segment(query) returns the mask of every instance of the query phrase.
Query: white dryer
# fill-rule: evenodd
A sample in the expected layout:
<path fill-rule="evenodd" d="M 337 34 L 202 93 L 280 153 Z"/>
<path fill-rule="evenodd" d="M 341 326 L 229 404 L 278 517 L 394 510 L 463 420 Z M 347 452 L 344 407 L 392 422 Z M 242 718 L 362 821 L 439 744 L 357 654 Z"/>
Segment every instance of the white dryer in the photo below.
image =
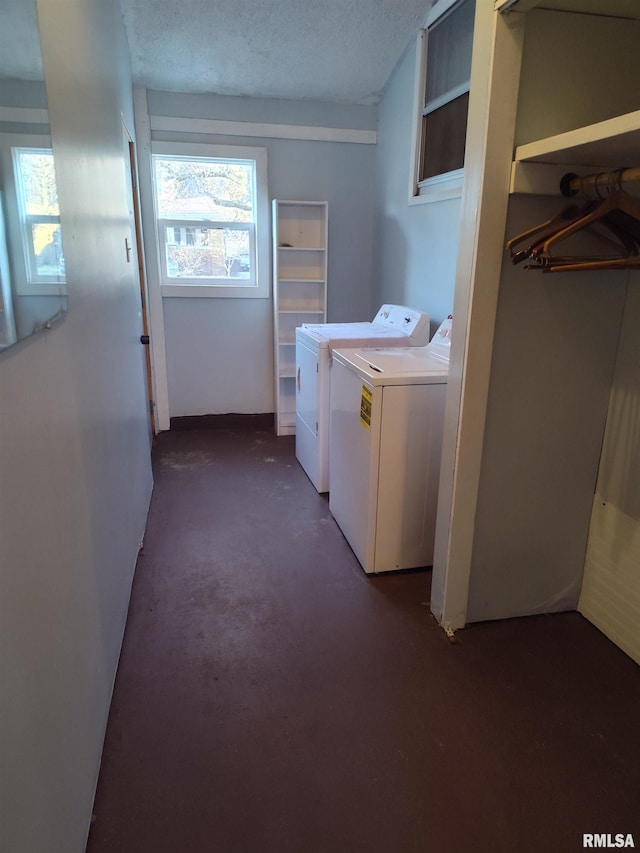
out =
<path fill-rule="evenodd" d="M 432 565 L 446 390 L 448 376 L 451 323 L 450 317 L 439 328 L 431 344 L 418 348 L 334 349 L 330 399 L 330 510 L 366 573 L 377 573 Z"/>
<path fill-rule="evenodd" d="M 408 346 L 423 346 L 429 342 L 429 314 L 399 305 L 382 305 L 372 322 L 363 322 L 324 324 L 305 324 L 296 329 L 296 457 L 318 491 L 322 493 L 329 491 L 329 404 L 331 355 L 334 348 L 339 346 L 360 347 L 383 343 L 385 347 Z"/>

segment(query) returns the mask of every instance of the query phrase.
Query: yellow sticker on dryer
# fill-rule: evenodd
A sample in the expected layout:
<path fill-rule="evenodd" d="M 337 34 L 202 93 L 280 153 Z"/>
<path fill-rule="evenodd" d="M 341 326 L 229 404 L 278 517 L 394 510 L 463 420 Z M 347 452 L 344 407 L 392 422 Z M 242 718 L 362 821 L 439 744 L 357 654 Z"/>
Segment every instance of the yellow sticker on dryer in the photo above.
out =
<path fill-rule="evenodd" d="M 362 389 L 360 409 L 360 421 L 368 430 L 371 425 L 372 397 L 372 390 L 367 386 L 363 384 Z"/>

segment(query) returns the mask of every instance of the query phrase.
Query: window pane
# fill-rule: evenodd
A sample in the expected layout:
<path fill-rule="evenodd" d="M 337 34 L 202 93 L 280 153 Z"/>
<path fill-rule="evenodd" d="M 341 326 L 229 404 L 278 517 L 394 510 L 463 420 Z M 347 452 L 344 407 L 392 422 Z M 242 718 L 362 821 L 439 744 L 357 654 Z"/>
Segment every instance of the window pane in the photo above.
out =
<path fill-rule="evenodd" d="M 23 215 L 59 215 L 57 191 L 55 179 L 54 160 L 52 151 L 45 149 L 32 149 L 16 148 L 15 152 L 16 162 L 16 178 L 22 203 Z"/>
<path fill-rule="evenodd" d="M 25 279 L 27 284 L 59 283 L 64 280 L 65 271 L 53 153 L 50 148 L 14 147 L 13 152 L 15 181 L 25 259 Z"/>
<path fill-rule="evenodd" d="M 453 11 L 434 24 L 428 31 L 425 106 L 437 98 L 470 80 L 475 0 L 464 0 Z"/>
<path fill-rule="evenodd" d="M 233 279 L 238 281 L 251 279 L 251 263 L 250 234 L 249 230 L 234 228 L 195 228 L 191 227 L 182 229 L 171 227 L 166 229 L 166 260 L 167 274 L 170 279 Z"/>
<path fill-rule="evenodd" d="M 35 263 L 35 272 L 38 277 L 44 276 L 48 277 L 59 276 L 64 276 L 64 261 L 62 247 L 61 232 L 59 224 L 45 223 L 34 223 L 31 227 L 32 241 Z"/>
<path fill-rule="evenodd" d="M 420 180 L 451 171 L 463 168 L 469 95 L 466 93 L 423 117 L 423 147 Z"/>
<path fill-rule="evenodd" d="M 155 169 L 158 215 L 161 219 L 202 218 L 214 221 L 241 222 L 254 222 L 254 162 L 236 161 L 232 163 L 212 158 L 170 158 L 155 156 Z M 181 242 L 186 243 L 186 234 Z"/>

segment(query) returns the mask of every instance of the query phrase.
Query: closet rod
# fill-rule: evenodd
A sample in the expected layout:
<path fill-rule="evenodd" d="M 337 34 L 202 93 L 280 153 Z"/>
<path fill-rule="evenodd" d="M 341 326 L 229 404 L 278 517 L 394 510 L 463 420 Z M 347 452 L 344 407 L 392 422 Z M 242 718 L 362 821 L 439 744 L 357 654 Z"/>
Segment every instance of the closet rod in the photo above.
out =
<path fill-rule="evenodd" d="M 581 193 L 585 195 L 603 198 L 612 193 L 622 189 L 622 183 L 640 181 L 640 167 L 632 167 L 583 176 L 579 176 L 573 173 L 568 173 L 563 176 L 560 182 L 560 192 L 567 197 L 571 197 Z"/>

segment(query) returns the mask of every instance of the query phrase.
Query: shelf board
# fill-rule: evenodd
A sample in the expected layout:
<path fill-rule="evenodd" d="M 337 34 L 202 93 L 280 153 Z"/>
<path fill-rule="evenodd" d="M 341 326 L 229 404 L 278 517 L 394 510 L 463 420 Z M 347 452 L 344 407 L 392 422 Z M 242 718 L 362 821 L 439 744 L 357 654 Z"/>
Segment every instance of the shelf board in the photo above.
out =
<path fill-rule="evenodd" d="M 276 429 L 277 435 L 291 435 L 295 434 L 296 428 L 296 412 L 288 410 L 286 411 L 279 409 L 276 414 Z"/>
<path fill-rule="evenodd" d="M 321 308 L 315 309 L 301 308 L 297 309 L 278 309 L 278 314 L 299 314 L 320 315 L 324 314 L 324 310 Z"/>
<path fill-rule="evenodd" d="M 323 200 L 306 200 L 284 199 L 276 199 L 278 206 L 289 206 L 312 207 L 327 207 L 327 202 Z"/>
<path fill-rule="evenodd" d="M 278 251 L 289 253 L 302 252 L 324 252 L 326 251 L 325 247 L 315 246 L 278 246 Z"/>
<path fill-rule="evenodd" d="M 278 282 L 282 284 L 292 283 L 297 284 L 325 284 L 325 278 L 278 278 Z"/>
<path fill-rule="evenodd" d="M 516 147 L 515 158 L 516 162 L 526 162 L 556 164 L 572 164 L 576 166 L 587 166 L 616 168 L 640 166 L 640 110 L 610 119 L 520 146 Z"/>
<path fill-rule="evenodd" d="M 496 0 L 494 7 L 497 11 L 503 11 L 511 9 L 521 12 L 525 12 L 539 5 L 549 10 L 572 12 L 587 14 L 620 17 L 632 19 L 640 19 L 640 11 L 637 0 L 543 0 L 503 0 Z"/>

